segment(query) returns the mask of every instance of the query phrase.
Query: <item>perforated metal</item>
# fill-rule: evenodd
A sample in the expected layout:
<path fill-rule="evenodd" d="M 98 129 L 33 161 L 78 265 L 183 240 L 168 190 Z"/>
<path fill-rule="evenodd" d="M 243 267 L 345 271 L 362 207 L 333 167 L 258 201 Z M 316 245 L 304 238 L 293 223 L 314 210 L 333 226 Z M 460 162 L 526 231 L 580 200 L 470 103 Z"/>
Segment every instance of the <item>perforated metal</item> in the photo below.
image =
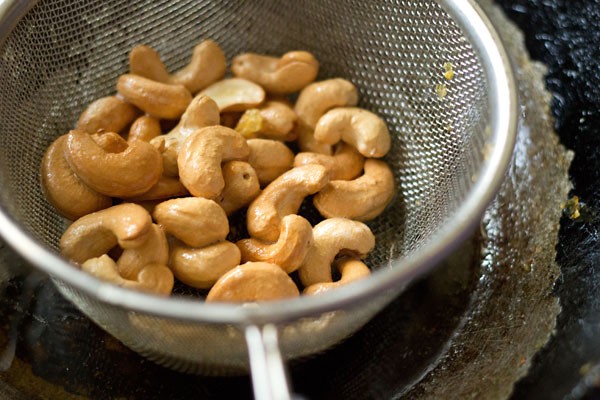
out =
<path fill-rule="evenodd" d="M 187 64 L 193 45 L 209 37 L 221 44 L 229 58 L 244 51 L 278 54 L 297 48 L 313 52 L 321 63 L 319 79 L 341 76 L 355 83 L 360 93 L 360 105 L 384 117 L 393 137 L 392 150 L 386 158 L 395 173 L 398 194 L 386 212 L 369 224 L 377 236 L 377 248 L 367 260 L 374 269 L 386 268 L 399 258 L 418 250 L 450 220 L 474 186 L 486 157 L 490 102 L 486 92 L 486 78 L 478 55 L 457 25 L 435 1 L 415 0 L 377 1 L 309 1 L 287 2 L 262 1 L 244 2 L 233 1 L 159 0 L 129 2 L 52 0 L 40 2 L 25 15 L 0 49 L 0 199 L 3 208 L 29 233 L 54 250 L 65 224 L 45 200 L 39 186 L 39 164 L 49 142 L 71 129 L 81 112 L 92 100 L 114 93 L 117 76 L 127 71 L 127 54 L 134 45 L 147 44 L 155 48 L 172 70 Z M 245 365 L 245 352 L 239 348 L 228 355 L 227 335 L 208 335 L 206 346 L 182 346 L 194 334 L 201 336 L 212 325 L 190 324 L 179 341 L 177 324 L 166 318 L 137 316 L 138 325 L 131 322 L 131 312 L 104 304 L 70 286 L 59 284 L 62 291 L 103 327 L 136 350 L 163 360 L 209 360 L 206 365 L 227 358 L 235 365 Z M 392 297 L 389 293 L 350 312 L 340 312 L 321 323 L 316 318 L 293 325 L 283 336 L 282 345 L 287 356 L 300 356 L 329 347 L 361 326 Z M 223 339 L 217 354 L 206 356 L 201 349 Z M 309 346 L 305 326 L 321 327 Z M 155 329 L 167 331 L 173 345 L 166 345 Z M 444 77 L 446 64 L 451 64 L 455 75 L 450 81 Z M 139 328 L 140 318 L 154 329 Z"/>

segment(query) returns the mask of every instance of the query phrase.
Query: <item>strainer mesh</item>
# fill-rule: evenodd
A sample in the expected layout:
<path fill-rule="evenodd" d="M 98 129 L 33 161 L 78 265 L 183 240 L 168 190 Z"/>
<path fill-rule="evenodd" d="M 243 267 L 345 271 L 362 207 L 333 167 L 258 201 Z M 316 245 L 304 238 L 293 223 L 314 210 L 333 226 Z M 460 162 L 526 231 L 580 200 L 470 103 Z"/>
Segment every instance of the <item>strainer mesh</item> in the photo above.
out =
<path fill-rule="evenodd" d="M 0 178 L 2 207 L 37 239 L 55 250 L 65 224 L 44 199 L 39 184 L 39 165 L 45 149 L 52 140 L 72 128 L 83 109 L 94 99 L 114 93 L 117 76 L 127 71 L 127 53 L 136 44 L 148 44 L 158 50 L 171 71 L 187 64 L 193 45 L 206 38 L 212 38 L 222 46 L 229 58 L 243 51 L 278 54 L 294 49 L 312 51 L 321 62 L 320 79 L 340 76 L 352 81 L 359 89 L 361 106 L 381 115 L 388 123 L 393 139 L 392 150 L 386 158 L 394 170 L 399 192 L 387 211 L 370 224 L 377 236 L 377 247 L 368 261 L 375 268 L 389 265 L 392 261 L 417 249 L 430 240 L 457 210 L 473 186 L 485 158 L 486 128 L 489 117 L 484 73 L 479 59 L 457 25 L 436 2 L 419 0 L 375 1 L 308 1 L 286 2 L 264 1 L 242 2 L 234 1 L 158 0 L 133 1 L 39 1 L 19 23 L 0 49 Z M 124 318 L 115 307 L 104 310 L 88 298 L 79 305 L 103 326 Z M 353 326 L 364 322 L 377 310 L 365 307 L 353 316 L 355 323 L 345 324 L 347 335 Z M 328 343 L 340 332 L 340 324 L 332 324 L 338 333 L 331 336 L 325 328 L 321 332 L 323 343 Z M 301 339 L 290 335 L 283 347 L 302 346 Z M 444 66 L 451 63 L 455 74 L 450 81 L 444 77 Z M 147 340 L 145 349 L 160 349 L 162 344 Z M 71 298 L 85 295 L 63 287 Z M 127 333 L 122 333 L 116 337 L 132 343 Z M 134 330 L 125 330 L 131 335 L 141 333 Z"/>

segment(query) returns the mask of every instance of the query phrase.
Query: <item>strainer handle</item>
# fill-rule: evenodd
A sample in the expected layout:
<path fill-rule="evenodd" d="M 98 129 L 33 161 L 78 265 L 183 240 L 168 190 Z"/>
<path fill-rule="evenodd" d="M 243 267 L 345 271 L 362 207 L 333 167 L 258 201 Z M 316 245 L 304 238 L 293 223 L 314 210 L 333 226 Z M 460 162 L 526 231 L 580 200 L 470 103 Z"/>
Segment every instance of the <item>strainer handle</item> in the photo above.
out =
<path fill-rule="evenodd" d="M 278 340 L 278 331 L 276 326 L 272 324 L 267 324 L 263 326 L 254 325 L 248 326 L 245 330 L 245 336 L 248 349 L 253 389 L 255 400 L 287 400 L 298 399 L 290 394 L 290 387 L 288 381 L 287 369 L 282 357 Z"/>

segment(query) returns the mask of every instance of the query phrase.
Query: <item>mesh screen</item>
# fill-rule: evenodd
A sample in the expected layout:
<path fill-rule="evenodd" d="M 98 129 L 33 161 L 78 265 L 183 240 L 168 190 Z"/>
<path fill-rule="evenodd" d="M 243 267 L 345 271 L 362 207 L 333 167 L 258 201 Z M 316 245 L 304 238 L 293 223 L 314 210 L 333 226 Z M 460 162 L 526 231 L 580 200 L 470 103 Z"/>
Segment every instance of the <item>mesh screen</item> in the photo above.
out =
<path fill-rule="evenodd" d="M 393 138 L 392 150 L 386 158 L 395 173 L 398 193 L 388 210 L 370 224 L 377 237 L 377 246 L 368 261 L 375 269 L 419 248 L 443 226 L 458 208 L 475 181 L 485 155 L 486 127 L 489 117 L 484 75 L 478 57 L 457 26 L 435 1 L 413 0 L 381 1 L 312 1 L 282 2 L 264 1 L 242 2 L 235 1 L 155 0 L 129 2 L 52 0 L 39 2 L 19 23 L 0 50 L 0 177 L 2 206 L 28 231 L 47 246 L 55 249 L 65 224 L 44 199 L 39 184 L 39 165 L 45 149 L 52 140 L 73 127 L 79 115 L 92 100 L 114 93 L 117 76 L 127 71 L 128 52 L 134 45 L 147 44 L 157 49 L 171 71 L 187 64 L 194 44 L 211 37 L 222 46 L 229 58 L 244 51 L 278 54 L 294 49 L 303 49 L 313 52 L 321 63 L 319 78 L 344 77 L 356 85 L 360 94 L 360 105 L 382 116 L 388 124 Z M 331 343 L 361 324 L 334 324 L 339 334 L 322 336 L 324 342 Z M 452 80 L 445 80 L 443 65 L 452 63 L 455 75 Z M 160 344 L 148 339 L 147 349 L 161 349 Z M 93 300 L 85 311 L 97 316 Z M 125 343 L 133 341 L 113 332 Z"/>

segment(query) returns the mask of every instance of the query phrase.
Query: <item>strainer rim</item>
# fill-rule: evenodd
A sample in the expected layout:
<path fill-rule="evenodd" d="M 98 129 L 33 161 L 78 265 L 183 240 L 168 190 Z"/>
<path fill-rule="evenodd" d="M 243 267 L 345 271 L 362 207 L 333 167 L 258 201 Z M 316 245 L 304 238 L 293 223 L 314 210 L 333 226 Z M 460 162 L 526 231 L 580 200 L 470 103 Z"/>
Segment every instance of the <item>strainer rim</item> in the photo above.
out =
<path fill-rule="evenodd" d="M 494 144 L 475 185 L 468 195 L 464 203 L 440 230 L 421 248 L 408 256 L 395 260 L 393 268 L 381 268 L 373 273 L 371 277 L 321 295 L 267 303 L 254 307 L 224 304 L 208 304 L 184 298 L 162 298 L 123 288 L 102 281 L 74 267 L 36 240 L 27 232 L 0 205 L 0 235 L 26 259 L 42 270 L 103 303 L 131 310 L 183 321 L 245 325 L 271 322 L 278 323 L 340 309 L 344 309 L 389 290 L 400 291 L 417 277 L 423 276 L 469 236 L 480 220 L 481 216 L 499 188 L 510 161 L 515 141 L 517 124 L 517 91 L 510 61 L 499 36 L 488 18 L 474 0 L 436 0 L 465 32 L 483 63 L 484 71 L 490 76 L 487 80 L 491 103 L 490 139 Z M 24 15 L 37 1 L 14 0 L 0 10 L 0 39 L 0 44 Z"/>

